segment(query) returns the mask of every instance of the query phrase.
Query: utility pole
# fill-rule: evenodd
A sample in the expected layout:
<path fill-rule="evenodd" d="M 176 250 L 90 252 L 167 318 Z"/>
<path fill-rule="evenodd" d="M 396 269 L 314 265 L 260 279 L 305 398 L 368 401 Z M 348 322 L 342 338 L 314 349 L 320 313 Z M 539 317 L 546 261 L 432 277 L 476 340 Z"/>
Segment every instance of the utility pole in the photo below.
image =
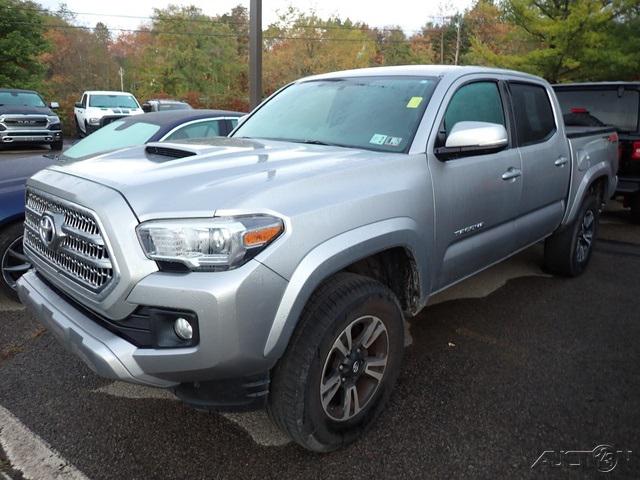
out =
<path fill-rule="evenodd" d="M 120 81 L 121 91 L 124 91 L 123 83 L 124 69 L 120 65 L 118 73 L 120 77 Z"/>
<path fill-rule="evenodd" d="M 458 66 L 459 56 L 460 47 L 461 33 L 461 18 L 457 18 L 457 32 L 456 43 L 455 56 L 455 60 L 454 64 Z"/>
<path fill-rule="evenodd" d="M 250 21 L 249 50 L 249 79 L 250 101 L 250 108 L 253 109 L 262 101 L 262 0 L 250 0 Z"/>

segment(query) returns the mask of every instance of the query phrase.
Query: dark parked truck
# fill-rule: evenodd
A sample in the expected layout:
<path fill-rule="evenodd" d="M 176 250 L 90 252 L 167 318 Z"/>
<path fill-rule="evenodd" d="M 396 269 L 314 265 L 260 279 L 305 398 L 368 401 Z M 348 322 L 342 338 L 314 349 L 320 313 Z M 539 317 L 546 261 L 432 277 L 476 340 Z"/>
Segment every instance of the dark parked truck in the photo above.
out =
<path fill-rule="evenodd" d="M 404 320 L 423 309 L 431 295 L 538 242 L 545 241 L 544 265 L 551 271 L 572 277 L 585 271 L 593 249 L 601 204 L 616 190 L 617 138 L 614 129 L 588 126 L 568 139 L 558 103 L 550 85 L 540 78 L 516 72 L 474 67 L 412 66 L 347 71 L 306 78 L 286 86 L 257 108 L 229 137 L 201 143 L 154 143 L 44 170 L 29 179 L 24 250 L 36 268 L 18 280 L 19 297 L 54 334 L 97 373 L 109 378 L 172 389 L 181 400 L 198 408 L 267 408 L 276 424 L 300 445 L 315 451 L 329 451 L 348 444 L 362 434 L 382 410 L 402 369 Z"/>
<path fill-rule="evenodd" d="M 634 221 L 640 224 L 640 82 L 599 82 L 595 83 L 578 83 L 554 85 L 555 90 L 567 125 L 583 126 L 588 125 L 607 125 L 616 127 L 619 135 L 619 179 L 616 195 L 621 196 L 626 207 L 630 207 Z"/>
<path fill-rule="evenodd" d="M 59 117 L 53 111 L 60 106 L 55 102 L 51 102 L 48 106 L 37 92 L 29 90 L 12 89 L 0 88 L 0 145 L 15 144 L 50 145 L 53 150 L 61 151 L 63 146 L 62 127 Z"/>

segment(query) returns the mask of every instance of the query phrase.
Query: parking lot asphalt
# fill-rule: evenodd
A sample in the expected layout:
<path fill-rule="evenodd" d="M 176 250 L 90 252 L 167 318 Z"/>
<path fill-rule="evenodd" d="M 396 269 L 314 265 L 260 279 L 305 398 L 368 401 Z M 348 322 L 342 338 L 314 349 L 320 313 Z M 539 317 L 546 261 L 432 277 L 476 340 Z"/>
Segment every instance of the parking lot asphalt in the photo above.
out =
<path fill-rule="evenodd" d="M 26 478 L 150 479 L 155 478 L 214 479 L 265 478 L 344 479 L 361 478 L 596 478 L 595 466 L 573 467 L 531 466 L 544 451 L 590 450 L 604 443 L 624 452 L 612 474 L 614 478 L 640 478 L 640 226 L 630 225 L 624 211 L 612 211 L 603 216 L 599 242 L 587 273 L 576 279 L 553 278 L 540 271 L 542 249 L 538 245 L 436 297 L 420 315 L 408 323 L 412 342 L 406 349 L 403 372 L 386 411 L 366 437 L 346 449 L 326 455 L 312 454 L 285 440 L 261 412 L 235 415 L 197 412 L 182 405 L 165 392 L 97 378 L 79 359 L 67 352 L 17 304 L 0 299 L 0 446 L 0 477 L 21 478 L 20 467 Z M 47 458 L 53 469 L 38 470 L 30 440 L 30 435 L 50 449 Z"/>

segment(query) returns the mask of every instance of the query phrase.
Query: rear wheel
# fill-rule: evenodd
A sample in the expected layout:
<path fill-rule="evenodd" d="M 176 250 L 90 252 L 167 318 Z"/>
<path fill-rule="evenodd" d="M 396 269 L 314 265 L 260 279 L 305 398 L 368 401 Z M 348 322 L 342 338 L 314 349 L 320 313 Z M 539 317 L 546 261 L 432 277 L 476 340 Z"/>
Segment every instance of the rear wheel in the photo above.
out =
<path fill-rule="evenodd" d="M 295 441 L 310 451 L 328 452 L 349 444 L 362 435 L 382 411 L 400 372 L 404 343 L 403 315 L 395 295 L 382 284 L 366 277 L 348 273 L 341 273 L 329 279 L 315 292 L 305 309 L 286 353 L 273 371 L 269 407 L 269 411 L 276 424 Z"/>
<path fill-rule="evenodd" d="M 555 233 L 545 241 L 544 257 L 545 267 L 553 273 L 571 277 L 577 276 L 584 272 L 590 260 L 593 249 L 593 245 L 597 235 L 599 219 L 599 205 L 598 196 L 594 193 L 590 193 L 584 200 L 574 221 L 563 229 Z"/>
<path fill-rule="evenodd" d="M 31 268 L 31 265 L 24 254 L 22 242 L 23 238 L 23 224 L 20 222 L 12 225 L 0 232 L 0 290 L 14 300 L 18 300 L 16 289 L 16 282 L 23 274 Z"/>

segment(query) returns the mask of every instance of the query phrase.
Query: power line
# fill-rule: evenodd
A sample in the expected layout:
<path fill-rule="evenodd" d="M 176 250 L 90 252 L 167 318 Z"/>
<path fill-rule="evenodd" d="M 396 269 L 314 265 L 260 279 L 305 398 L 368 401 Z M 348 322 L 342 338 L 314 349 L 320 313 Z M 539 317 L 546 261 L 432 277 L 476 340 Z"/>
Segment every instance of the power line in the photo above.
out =
<path fill-rule="evenodd" d="M 248 22 L 236 22 L 229 20 L 221 20 L 219 15 L 216 20 L 213 16 L 209 19 L 190 18 L 150 17 L 120 14 L 108 14 L 92 12 L 82 12 L 66 10 L 64 12 L 75 16 L 82 15 L 87 16 L 106 17 L 136 19 L 152 21 L 160 20 L 165 21 L 184 21 L 209 24 L 213 23 L 218 24 L 234 25 L 248 27 Z M 424 29 L 406 31 L 401 28 L 379 27 L 370 27 L 363 24 L 359 27 L 357 24 L 352 26 L 342 25 L 298 25 L 294 24 L 283 25 L 283 28 L 289 28 L 330 30 L 334 29 L 339 30 L 349 30 L 375 33 L 394 32 L 401 32 L 405 34 L 409 33 L 411 36 L 422 32 Z M 56 13 L 44 8 L 26 7 L 10 7 L 16 10 L 28 11 L 46 14 L 56 16 Z M 445 24 L 445 19 L 449 21 L 456 17 L 453 15 L 431 15 L 424 18 L 433 21 L 440 21 L 443 27 Z M 118 31 L 136 31 L 133 29 L 109 28 L 109 30 Z M 279 24 L 272 24 L 271 26 L 278 28 Z"/>
<path fill-rule="evenodd" d="M 170 35 L 183 36 L 233 38 L 239 39 L 242 35 L 233 34 L 211 33 L 185 32 L 176 32 L 152 30 L 140 29 L 115 29 L 108 29 L 114 31 L 132 33 L 143 33 L 153 35 Z M 367 41 L 375 42 L 375 39 L 371 37 L 357 39 L 351 38 L 341 38 L 321 37 L 323 38 L 304 36 L 291 36 L 263 35 L 264 40 L 298 40 L 324 42 L 352 42 L 361 43 Z M 74 30 L 93 31 L 94 29 L 90 27 L 75 25 L 47 25 L 44 29 L 65 30 Z M 384 40 L 385 43 L 398 44 L 411 43 L 415 41 L 425 41 L 425 38 L 415 38 L 412 40 Z M 21 24 L 26 25 L 26 22 L 14 22 L 14 24 Z"/>

